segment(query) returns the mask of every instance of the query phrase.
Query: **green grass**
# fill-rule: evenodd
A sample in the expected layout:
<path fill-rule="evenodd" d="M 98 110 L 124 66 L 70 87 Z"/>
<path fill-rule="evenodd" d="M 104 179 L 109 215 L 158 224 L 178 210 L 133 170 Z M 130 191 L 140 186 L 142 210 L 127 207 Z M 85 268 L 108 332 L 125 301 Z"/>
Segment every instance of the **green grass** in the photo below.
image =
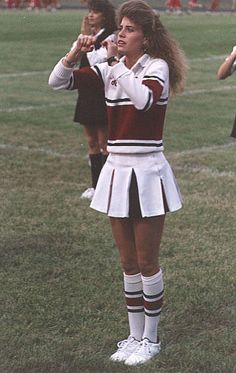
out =
<path fill-rule="evenodd" d="M 163 348 L 160 356 L 148 365 L 140 368 L 127 368 L 122 365 L 111 363 L 108 358 L 115 348 L 116 341 L 127 337 L 127 318 L 122 291 L 122 273 L 107 217 L 90 209 L 87 202 L 80 200 L 80 194 L 90 184 L 90 171 L 85 158 L 87 151 L 82 129 L 72 123 L 76 93 L 52 91 L 47 85 L 48 74 L 58 59 L 68 50 L 78 31 L 82 12 L 33 13 L 4 11 L 1 15 L 0 32 L 1 62 L 0 67 L 1 100 L 0 105 L 1 130 L 0 143 L 0 201 L 0 264 L 1 302 L 0 373 L 115 373 L 121 372 L 200 373 L 234 373 L 236 364 L 235 294 L 236 242 L 235 220 L 236 144 L 229 136 L 235 112 L 235 76 L 223 82 L 216 81 L 216 71 L 223 58 L 234 45 L 235 17 L 231 15 L 209 17 L 204 15 L 162 17 L 184 49 L 189 61 L 189 73 L 185 94 L 172 100 L 169 105 L 165 133 L 166 154 L 175 171 L 184 199 L 184 208 L 176 214 L 168 215 L 162 245 L 161 262 L 165 277 L 165 303 L 160 326 L 160 334 Z M 33 72 L 23 76 L 24 72 Z"/>

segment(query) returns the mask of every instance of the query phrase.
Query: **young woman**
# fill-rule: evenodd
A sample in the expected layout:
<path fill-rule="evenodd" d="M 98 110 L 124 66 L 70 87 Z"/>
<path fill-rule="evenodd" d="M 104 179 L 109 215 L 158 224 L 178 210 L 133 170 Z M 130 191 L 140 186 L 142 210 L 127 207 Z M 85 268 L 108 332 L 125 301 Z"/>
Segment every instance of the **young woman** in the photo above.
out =
<path fill-rule="evenodd" d="M 163 130 L 169 94 L 180 92 L 183 87 L 186 69 L 185 60 L 182 52 L 162 24 L 159 17 L 151 7 L 141 0 L 132 0 L 122 4 L 118 13 L 119 30 L 116 44 L 111 41 L 106 42 L 108 59 L 105 63 L 96 65 L 92 68 L 75 70 L 69 66 L 89 49 L 93 42 L 91 36 L 79 36 L 76 48 L 58 62 L 51 74 L 49 84 L 55 88 L 79 89 L 87 84 L 92 91 L 104 87 L 107 107 L 109 129 L 108 146 L 109 156 L 101 172 L 91 207 L 107 214 L 110 218 L 113 233 L 119 252 L 124 275 L 124 289 L 128 313 L 129 327 L 129 337 L 118 344 L 118 350 L 111 356 L 111 360 L 133 365 L 143 364 L 160 352 L 160 341 L 158 335 L 158 327 L 163 299 L 163 276 L 159 261 L 160 245 L 166 213 L 175 211 L 181 208 L 181 197 L 172 171 L 163 153 Z"/>
<path fill-rule="evenodd" d="M 83 125 L 84 131 L 88 146 L 88 150 L 91 169 L 92 186 L 83 192 L 80 198 L 92 200 L 92 199 L 99 175 L 107 156 L 107 152 L 106 148 L 108 127 L 107 129 L 107 119 L 104 94 L 103 89 L 98 92 L 93 92 L 87 87 L 83 87 L 79 92 L 74 117 L 74 121 Z M 81 29 L 82 34 L 91 34 L 94 38 L 94 50 L 82 56 L 80 63 L 80 67 L 91 66 L 98 62 L 106 61 L 106 51 L 101 44 L 109 35 L 112 35 L 117 28 L 115 18 L 115 8 L 109 0 L 89 0 L 87 4 L 89 11 L 88 15 L 84 18 Z"/>
<path fill-rule="evenodd" d="M 217 72 L 217 75 L 218 79 L 224 79 L 236 72 L 236 46 L 235 44 L 231 53 L 220 66 Z"/>
<path fill-rule="evenodd" d="M 234 73 L 236 72 L 236 46 L 235 44 L 231 53 L 220 66 L 217 72 L 217 75 L 218 79 L 225 79 L 230 76 Z M 236 138 L 236 115 L 234 120 L 233 127 L 231 134 L 231 137 Z"/>

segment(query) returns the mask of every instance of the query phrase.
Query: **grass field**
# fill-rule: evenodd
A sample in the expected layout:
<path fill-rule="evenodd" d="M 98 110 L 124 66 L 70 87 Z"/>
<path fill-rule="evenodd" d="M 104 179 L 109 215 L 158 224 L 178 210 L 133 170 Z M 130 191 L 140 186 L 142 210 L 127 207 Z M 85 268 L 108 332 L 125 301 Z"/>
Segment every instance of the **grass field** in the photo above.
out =
<path fill-rule="evenodd" d="M 80 194 L 90 184 L 90 170 L 85 157 L 87 152 L 82 130 L 72 122 L 76 92 L 53 92 L 47 85 L 48 74 L 58 59 L 67 51 L 78 32 L 82 13 L 71 11 L 34 14 L 3 11 L 0 15 L 0 43 L 1 53 L 0 76 L 0 167 L 1 189 L 0 229 L 1 299 L 0 373 L 109 373 L 125 372 L 160 373 L 236 373 L 236 303 L 235 299 L 236 289 L 236 203 L 235 196 L 236 174 L 236 142 L 229 137 L 235 113 L 235 99 L 236 85 L 234 76 L 225 81 L 216 81 L 216 69 L 235 43 L 235 15 L 213 16 L 200 15 L 163 17 L 163 21 L 170 29 L 185 50 L 189 63 L 189 74 L 185 93 L 170 102 L 165 131 L 165 153 L 173 167 L 184 197 L 184 207 L 180 212 L 168 216 L 162 246 L 161 262 L 165 277 L 165 304 L 160 327 L 162 353 L 146 367 L 130 368 L 109 362 L 108 358 L 115 348 L 115 343 L 127 336 L 127 318 L 122 291 L 122 275 L 115 246 L 113 242 L 107 217 L 90 209 L 88 202 L 80 200 Z"/>

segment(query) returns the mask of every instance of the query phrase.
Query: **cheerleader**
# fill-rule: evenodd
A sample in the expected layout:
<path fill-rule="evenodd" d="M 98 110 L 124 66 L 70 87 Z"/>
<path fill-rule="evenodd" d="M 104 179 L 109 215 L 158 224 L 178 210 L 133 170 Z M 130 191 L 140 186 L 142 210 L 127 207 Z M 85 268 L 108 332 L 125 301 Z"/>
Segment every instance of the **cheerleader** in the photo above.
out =
<path fill-rule="evenodd" d="M 124 280 L 124 293 L 128 312 L 129 330 L 127 338 L 118 343 L 118 349 L 110 356 L 111 361 L 122 362 L 129 366 L 136 366 L 147 362 L 159 353 L 161 344 L 159 337 L 159 321 L 162 308 L 164 291 L 163 276 L 159 261 L 160 245 L 166 213 L 179 210 L 182 205 L 180 192 L 171 168 L 163 153 L 163 134 L 166 111 L 170 93 L 174 94 L 182 91 L 185 78 L 186 68 L 184 55 L 161 22 L 158 14 L 146 3 L 140 0 L 132 0 L 122 4 L 118 13 L 118 22 L 119 28 L 116 44 L 110 40 L 106 41 L 107 53 L 107 62 L 82 69 L 77 69 L 73 66 L 83 54 L 89 50 L 93 44 L 92 36 L 79 35 L 75 48 L 57 63 L 49 77 L 49 85 L 56 89 L 81 89 L 85 85 L 90 87 L 91 92 L 103 87 L 105 91 L 109 129 L 107 146 L 109 156 L 101 172 L 91 205 L 94 209 L 107 214 L 110 218 L 113 235 L 119 251 Z"/>
<path fill-rule="evenodd" d="M 233 74 L 236 70 L 236 46 L 235 44 L 231 53 L 220 66 L 218 70 L 217 75 L 218 79 L 224 79 Z"/>
<path fill-rule="evenodd" d="M 107 116 L 106 112 L 104 92 L 91 92 L 88 86 L 81 89 L 79 92 L 74 115 L 74 122 L 80 123 L 83 127 L 88 147 L 89 158 L 91 169 L 91 186 L 82 193 L 81 198 L 91 200 L 93 196 L 101 170 L 107 158 L 107 151 L 106 147 L 108 127 L 107 126 Z M 88 15 L 84 17 L 81 28 L 81 34 L 91 34 L 94 38 L 94 47 L 93 51 L 83 55 L 80 62 L 80 67 L 90 66 L 97 62 L 106 60 L 106 49 L 102 47 L 102 42 L 108 37 L 113 34 L 117 28 L 115 18 L 115 8 L 109 0 L 88 0 L 87 5 L 89 10 Z"/>
<path fill-rule="evenodd" d="M 235 44 L 231 53 L 220 66 L 217 72 L 217 75 L 218 79 L 224 79 L 230 76 L 234 73 L 236 72 L 236 46 Z M 236 138 L 236 114 L 235 117 L 233 127 L 231 134 L 232 137 Z"/>

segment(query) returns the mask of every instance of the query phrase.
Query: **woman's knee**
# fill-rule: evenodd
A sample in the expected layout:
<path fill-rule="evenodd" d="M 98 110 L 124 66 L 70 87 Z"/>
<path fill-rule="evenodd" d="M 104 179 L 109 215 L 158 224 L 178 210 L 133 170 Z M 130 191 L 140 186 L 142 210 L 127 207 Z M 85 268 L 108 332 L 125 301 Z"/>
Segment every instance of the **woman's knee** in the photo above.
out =
<path fill-rule="evenodd" d="M 95 154 L 100 152 L 100 148 L 99 144 L 96 139 L 89 137 L 91 138 L 87 138 L 87 142 L 89 150 L 89 153 Z"/>
<path fill-rule="evenodd" d="M 120 256 L 120 258 L 121 266 L 124 272 L 128 275 L 130 275 L 135 274 L 140 272 L 140 271 L 136 257 L 131 258 L 123 257 L 125 256 Z"/>
<path fill-rule="evenodd" d="M 132 264 L 128 263 L 121 262 L 121 265 L 124 273 L 126 273 L 128 275 L 133 275 L 141 272 L 140 271 L 140 270 L 138 265 L 133 263 Z"/>
<path fill-rule="evenodd" d="M 150 261 L 146 260 L 142 259 L 144 260 L 139 260 L 138 264 L 140 271 L 143 276 L 148 277 L 153 275 L 159 271 L 159 264 L 157 260 L 155 261 Z"/>

